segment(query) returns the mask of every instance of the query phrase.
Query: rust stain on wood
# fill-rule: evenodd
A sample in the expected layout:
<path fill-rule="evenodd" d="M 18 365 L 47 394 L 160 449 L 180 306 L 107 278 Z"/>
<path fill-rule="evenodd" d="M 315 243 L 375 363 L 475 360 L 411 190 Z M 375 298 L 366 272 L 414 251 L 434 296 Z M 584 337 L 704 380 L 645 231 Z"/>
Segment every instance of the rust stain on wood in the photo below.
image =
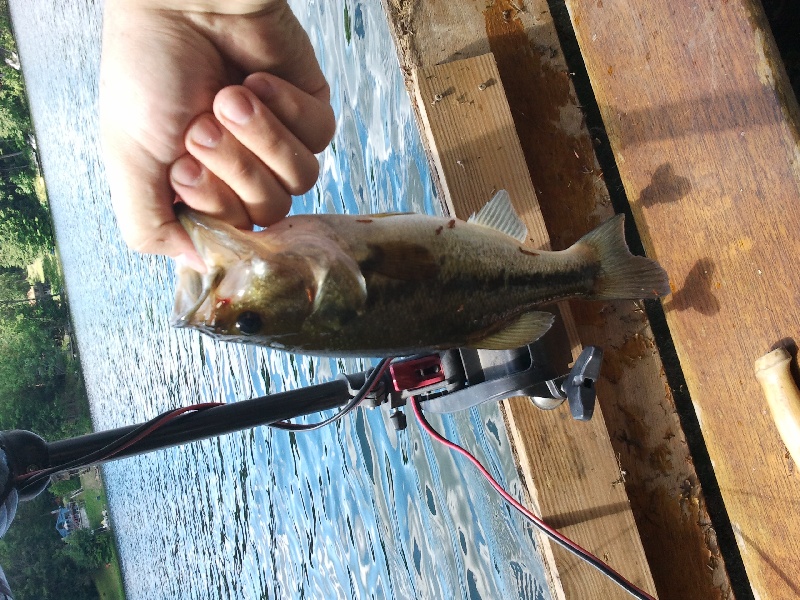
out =
<path fill-rule="evenodd" d="M 591 138 L 580 131 L 581 117 L 570 123 L 569 114 L 579 113 L 566 68 L 551 59 L 561 51 L 557 45 L 537 46 L 532 44 L 519 17 L 506 20 L 502 17 L 503 11 L 514 7 L 506 0 L 500 0 L 485 9 L 486 33 L 507 93 L 512 115 L 546 223 L 558 223 L 557 227 L 550 227 L 552 248 L 565 249 L 601 220 L 595 217 L 587 222 L 586 216 L 595 213 L 598 187 L 603 187 L 594 155 Z"/>

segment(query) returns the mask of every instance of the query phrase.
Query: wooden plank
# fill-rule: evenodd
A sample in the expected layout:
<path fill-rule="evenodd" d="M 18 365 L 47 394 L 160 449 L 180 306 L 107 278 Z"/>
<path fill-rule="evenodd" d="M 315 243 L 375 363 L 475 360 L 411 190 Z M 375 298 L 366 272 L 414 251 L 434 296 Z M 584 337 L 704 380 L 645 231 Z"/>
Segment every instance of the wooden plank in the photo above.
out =
<path fill-rule="evenodd" d="M 800 157 L 798 108 L 757 0 L 701 0 L 689 3 L 628 1 L 566 2 L 644 244 L 669 272 L 674 292 L 663 306 L 755 596 L 762 599 L 800 597 L 800 478 L 780 439 L 753 374 L 753 361 L 784 337 L 798 339 L 800 328 L 796 313 L 800 289 L 800 274 L 793 261 L 800 248 Z"/>
<path fill-rule="evenodd" d="M 567 406 L 553 412 L 542 412 L 523 397 L 506 403 L 506 412 L 521 465 L 529 476 L 527 484 L 535 510 L 547 520 L 558 523 L 565 534 L 606 559 L 640 587 L 655 590 L 624 488 L 610 483 L 619 478 L 619 468 L 600 412 L 589 424 L 572 421 Z M 496 189 L 506 188 L 525 223 L 534 248 L 549 248 L 549 240 L 493 57 L 484 55 L 415 71 L 417 101 L 422 113 L 424 128 L 451 214 L 464 219 L 484 205 Z M 551 580 L 557 592 L 569 598 L 625 598 L 627 594 L 605 577 L 559 547 L 553 547 L 548 552 Z M 566 323 L 571 319 L 568 306 L 563 305 L 562 317 Z M 542 545 L 549 546 L 550 542 L 542 536 Z"/>
<path fill-rule="evenodd" d="M 594 148 L 575 95 L 547 3 L 470 0 L 447 4 L 431 0 L 383 0 L 397 45 L 401 66 L 409 76 L 414 69 L 493 51 L 541 210 L 555 248 L 564 248 L 612 214 L 608 192 L 593 154 Z M 728 599 L 730 586 L 681 426 L 647 318 L 636 303 L 597 304 L 572 302 L 572 313 L 582 343 L 601 345 L 607 354 L 598 390 L 611 441 L 625 475 L 624 481 L 660 598 L 677 600 Z M 623 485 L 616 476 L 613 486 Z"/>

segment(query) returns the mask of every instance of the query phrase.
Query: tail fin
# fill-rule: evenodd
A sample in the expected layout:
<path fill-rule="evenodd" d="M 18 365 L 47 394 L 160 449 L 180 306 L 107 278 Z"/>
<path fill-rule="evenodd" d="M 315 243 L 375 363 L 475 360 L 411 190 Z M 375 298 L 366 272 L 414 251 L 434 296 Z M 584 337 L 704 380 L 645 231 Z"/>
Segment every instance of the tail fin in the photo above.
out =
<path fill-rule="evenodd" d="M 669 294 L 671 290 L 666 272 L 656 261 L 645 257 L 635 256 L 630 253 L 624 238 L 624 215 L 620 214 L 601 225 L 580 239 L 574 246 L 587 245 L 593 249 L 600 261 L 600 271 L 595 282 L 592 298 L 609 300 L 614 299 L 632 299 L 653 298 Z"/>

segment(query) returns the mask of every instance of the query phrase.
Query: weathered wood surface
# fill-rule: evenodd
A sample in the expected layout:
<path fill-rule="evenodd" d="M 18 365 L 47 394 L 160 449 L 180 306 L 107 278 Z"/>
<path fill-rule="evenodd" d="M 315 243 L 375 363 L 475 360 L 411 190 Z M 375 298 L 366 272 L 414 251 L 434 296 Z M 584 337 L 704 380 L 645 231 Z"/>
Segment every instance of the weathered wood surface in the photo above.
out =
<path fill-rule="evenodd" d="M 546 2 L 519 2 L 471 0 L 447 3 L 424 0 L 383 0 L 396 39 L 401 65 L 410 79 L 412 70 L 492 51 L 498 63 L 498 69 L 553 248 L 564 248 L 612 214 L 607 189 L 594 157 L 592 140 L 586 129 Z M 625 477 L 617 476 L 607 485 L 626 488 L 659 596 L 663 599 L 686 600 L 727 598 L 730 594 L 728 579 L 658 353 L 645 315 L 636 303 L 621 302 L 602 304 L 572 302 L 572 311 L 581 342 L 603 346 L 607 355 L 598 390 L 608 431 Z M 564 486 L 563 473 L 553 478 L 553 490 Z M 525 435 L 513 427 L 512 434 Z"/>
<path fill-rule="evenodd" d="M 794 262 L 800 248 L 800 148 L 798 144 L 798 110 L 759 3 L 753 0 L 702 0 L 694 2 L 566 1 L 644 244 L 669 272 L 674 292 L 665 303 L 668 322 L 755 596 L 762 599 L 800 598 L 800 478 L 782 443 L 753 373 L 753 361 L 782 338 L 799 339 L 800 274 Z"/>
<path fill-rule="evenodd" d="M 614 567 L 639 586 L 654 592 L 654 587 L 624 488 L 612 483 L 620 478 L 619 468 L 600 410 L 590 423 L 572 421 L 566 404 L 554 412 L 544 412 L 536 408 L 524 397 L 506 404 L 506 414 L 519 460 L 527 475 L 528 490 L 537 513 L 550 522 L 558 523 L 563 533 L 599 556 L 604 556 Z M 450 213 L 463 219 L 480 209 L 497 189 L 506 188 L 527 227 L 532 248 L 549 248 L 549 240 L 495 63 L 490 54 L 413 71 L 416 95 L 428 141 Z M 551 582 L 557 595 L 563 594 L 568 598 L 624 598 L 628 595 L 604 576 L 561 548 L 553 545 L 547 554 Z M 561 316 L 566 323 L 572 323 L 569 308 L 564 304 Z M 551 546 L 549 540 L 541 536 L 542 546 Z"/>

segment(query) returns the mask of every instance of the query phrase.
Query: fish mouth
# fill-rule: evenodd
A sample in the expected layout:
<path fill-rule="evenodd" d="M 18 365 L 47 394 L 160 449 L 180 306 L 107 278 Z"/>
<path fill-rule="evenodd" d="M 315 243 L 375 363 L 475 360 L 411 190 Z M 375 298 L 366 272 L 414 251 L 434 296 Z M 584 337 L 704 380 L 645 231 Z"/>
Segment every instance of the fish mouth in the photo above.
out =
<path fill-rule="evenodd" d="M 199 213 L 183 205 L 178 205 L 176 212 L 181 223 L 187 232 L 196 250 L 202 259 L 207 269 L 207 273 L 200 273 L 181 261 L 178 261 L 174 304 L 169 323 L 175 328 L 192 327 L 207 327 L 213 316 L 213 303 L 215 290 L 225 275 L 225 267 L 240 260 L 251 251 L 242 239 L 242 233 L 226 223 Z"/>
<path fill-rule="evenodd" d="M 220 278 L 221 270 L 212 271 L 202 274 L 185 265 L 179 265 L 177 273 L 178 279 L 172 313 L 170 319 L 171 327 L 181 328 L 193 326 L 198 322 L 203 323 L 210 317 L 211 302 L 210 302 L 213 290 Z"/>

